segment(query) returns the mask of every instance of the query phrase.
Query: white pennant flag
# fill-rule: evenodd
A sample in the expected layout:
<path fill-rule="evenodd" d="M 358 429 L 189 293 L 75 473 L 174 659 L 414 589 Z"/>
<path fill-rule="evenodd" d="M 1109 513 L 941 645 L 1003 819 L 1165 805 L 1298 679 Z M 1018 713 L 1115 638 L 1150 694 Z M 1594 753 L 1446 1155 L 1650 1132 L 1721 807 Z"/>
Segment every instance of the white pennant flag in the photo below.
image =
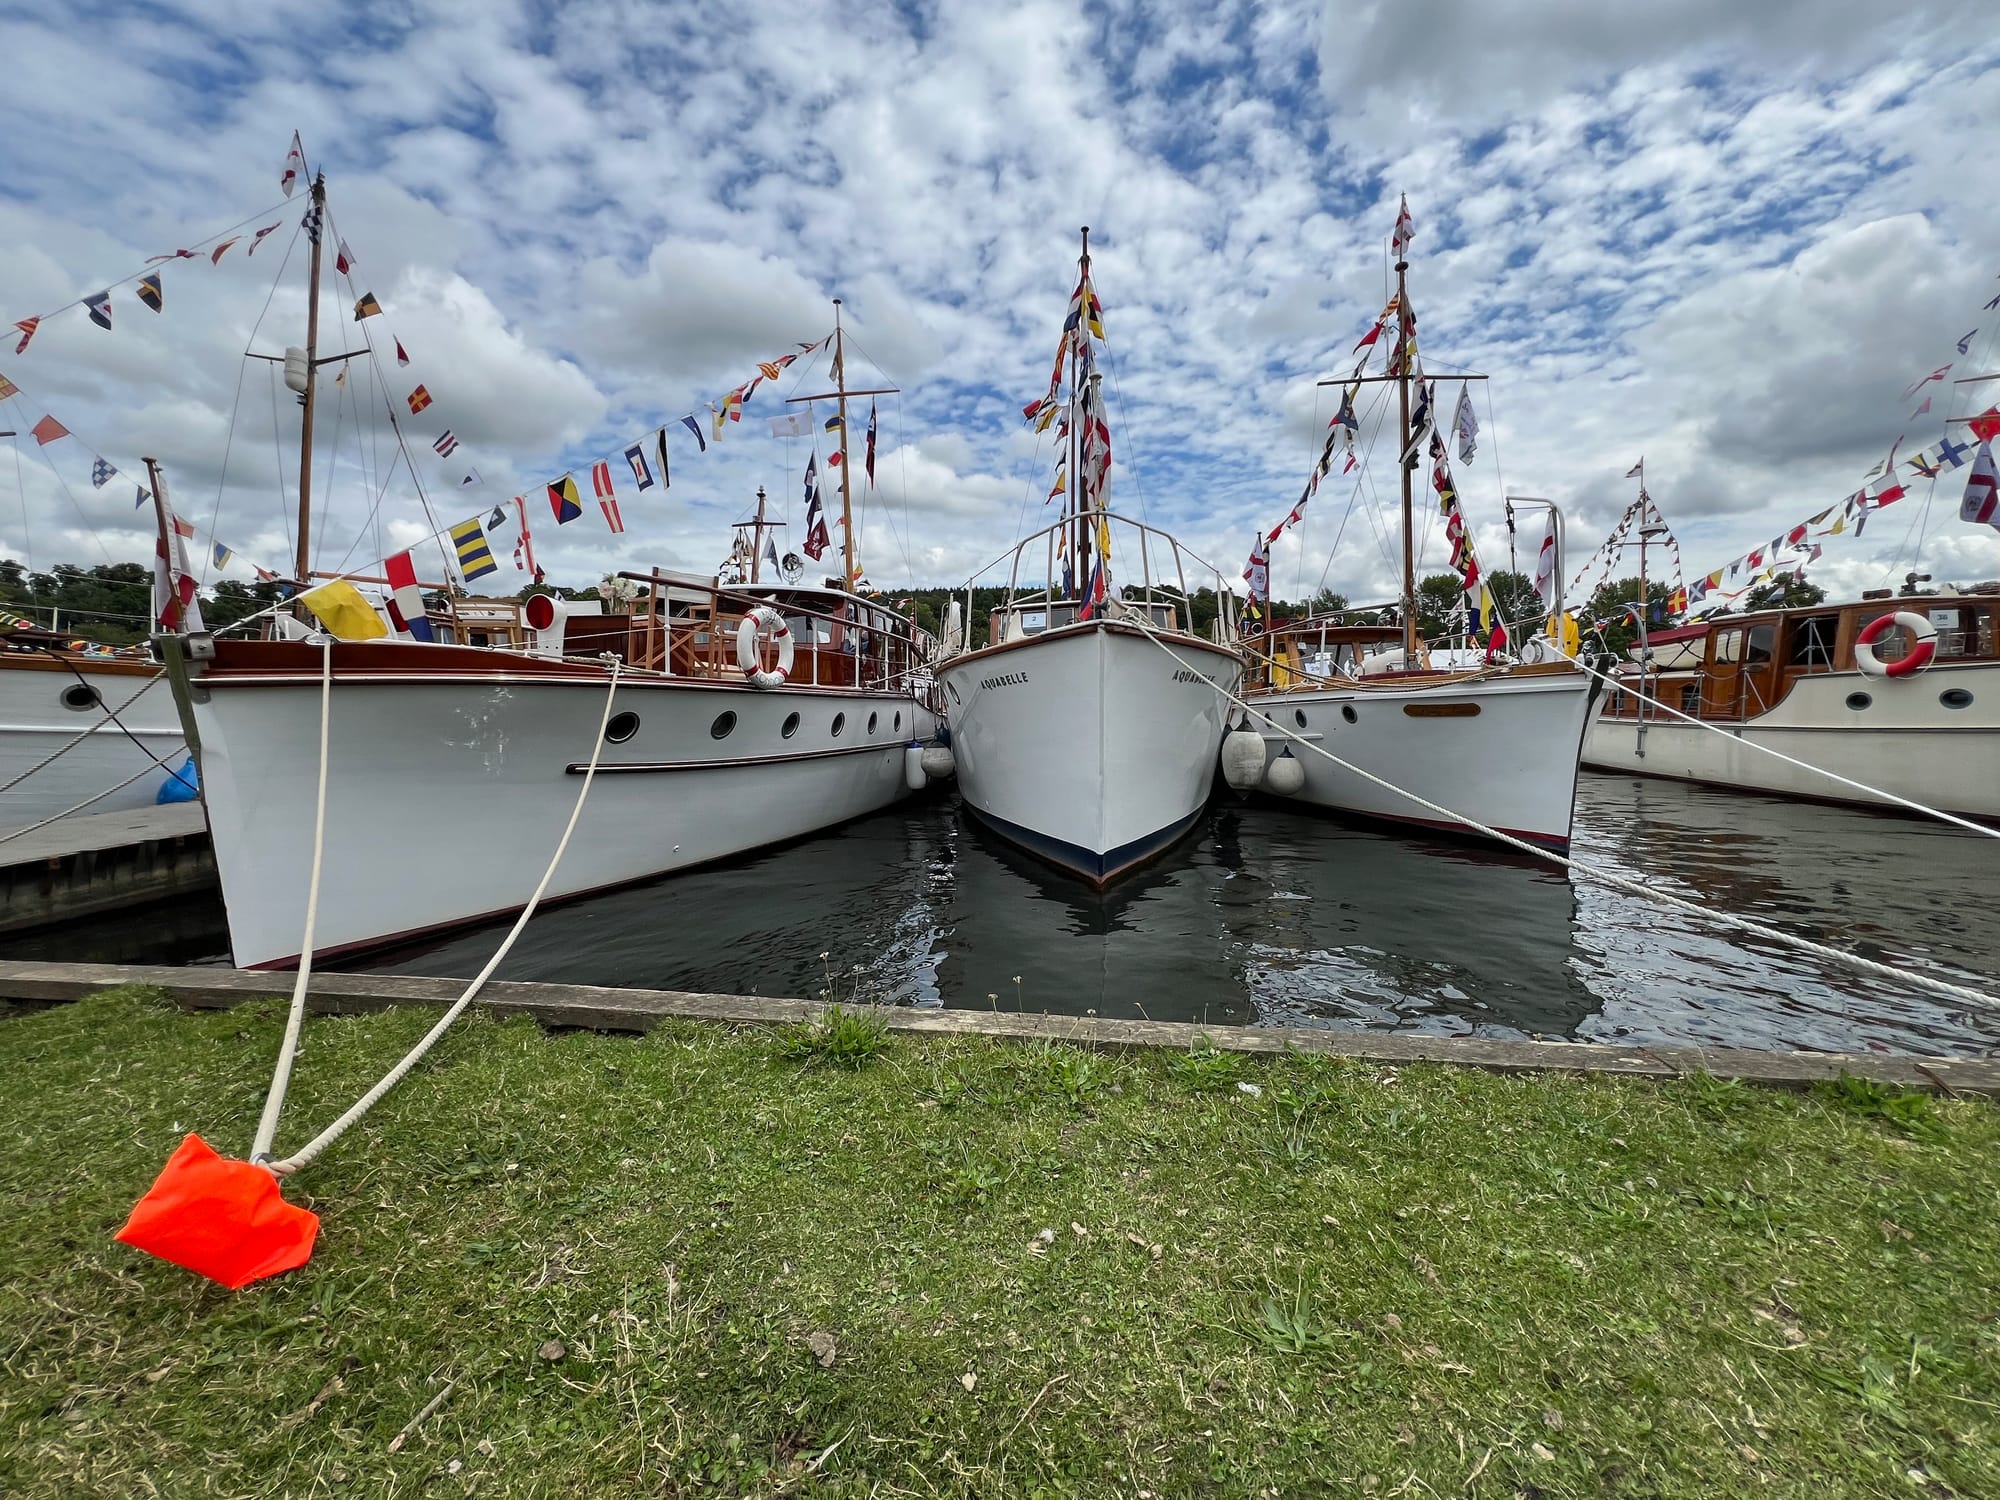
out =
<path fill-rule="evenodd" d="M 1474 459 L 1479 428 L 1475 412 L 1469 397 L 1469 385 L 1463 385 L 1455 413 L 1454 424 L 1458 439 L 1458 452 L 1461 462 L 1470 464 Z"/>
<path fill-rule="evenodd" d="M 1538 556 L 1534 589 L 1541 601 L 1544 614 L 1553 613 L 1555 597 L 1556 522 L 1552 514 Z"/>

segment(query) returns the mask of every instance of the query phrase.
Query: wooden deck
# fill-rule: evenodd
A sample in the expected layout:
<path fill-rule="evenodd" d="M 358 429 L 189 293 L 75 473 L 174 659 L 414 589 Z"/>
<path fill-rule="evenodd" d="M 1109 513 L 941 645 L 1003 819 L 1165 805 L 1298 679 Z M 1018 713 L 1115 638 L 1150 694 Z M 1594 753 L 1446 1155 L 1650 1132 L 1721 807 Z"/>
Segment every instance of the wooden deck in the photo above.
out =
<path fill-rule="evenodd" d="M 203 808 L 199 803 L 178 803 L 126 811 L 70 817 L 0 844 L 0 933 L 14 932 L 209 890 L 218 883 Z"/>
<path fill-rule="evenodd" d="M 878 1012 L 894 1031 L 930 1035 L 977 1035 L 1030 1041 L 1056 1040 L 1088 1047 L 1188 1049 L 1200 1044 L 1248 1054 L 1314 1053 L 1393 1065 L 1434 1063 L 1508 1073 L 1565 1072 L 1667 1080 L 1697 1073 L 1774 1087 L 1801 1088 L 1845 1073 L 1915 1090 L 2000 1098 L 2000 1059 L 1944 1059 L 1905 1054 L 1776 1052 L 1733 1048 L 1657 1047 L 1433 1036 L 1353 1029 L 1212 1026 L 1099 1018 L 885 1007 Z M 530 1016 L 545 1025 L 643 1033 L 665 1019 L 684 1018 L 734 1025 L 775 1025 L 811 1018 L 822 1010 L 817 1001 L 538 983 L 493 982 L 477 1002 L 491 1014 Z M 289 994 L 290 975 L 225 969 L 0 961 L 0 998 L 63 1003 L 118 984 L 158 986 L 188 1008 L 226 1008 L 250 999 Z M 314 973 L 308 990 L 310 1009 L 320 1013 L 354 1013 L 402 1005 L 443 1006 L 462 993 L 462 981 L 416 977 Z"/>

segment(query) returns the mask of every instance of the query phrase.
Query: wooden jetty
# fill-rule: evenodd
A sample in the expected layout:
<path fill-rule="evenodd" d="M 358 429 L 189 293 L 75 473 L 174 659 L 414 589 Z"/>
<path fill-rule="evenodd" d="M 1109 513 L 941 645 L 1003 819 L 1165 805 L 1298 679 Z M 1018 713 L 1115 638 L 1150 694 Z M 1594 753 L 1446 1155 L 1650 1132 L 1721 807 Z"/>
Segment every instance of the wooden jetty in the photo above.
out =
<path fill-rule="evenodd" d="M 1393 1065 L 1435 1063 L 1507 1073 L 1566 1072 L 1664 1080 L 1698 1074 L 1776 1087 L 1800 1088 L 1847 1074 L 1914 1090 L 2000 1098 L 2000 1058 L 1935 1058 L 1899 1053 L 1828 1053 L 1725 1048 L 1640 1046 L 1420 1035 L 1356 1029 L 1221 1026 L 986 1011 L 882 1007 L 875 1011 L 894 1031 L 931 1035 L 973 1035 L 1110 1048 L 1213 1048 L 1261 1054 L 1311 1053 Z M 487 984 L 477 1003 L 493 1015 L 528 1015 L 545 1025 L 643 1033 L 665 1019 L 684 1018 L 734 1025 L 783 1025 L 817 1017 L 823 1005 L 799 999 L 498 981 Z M 289 992 L 291 975 L 230 969 L 0 961 L 0 999 L 64 1003 L 119 984 L 153 985 L 187 1008 L 221 1008 Z M 446 1006 L 463 992 L 463 980 L 315 972 L 308 983 L 309 1008 L 318 1013 L 348 1014 L 404 1005 Z"/>
<path fill-rule="evenodd" d="M 85 816 L 72 816 L 0 844 L 0 933 L 12 933 L 215 888 L 217 877 L 202 806 L 191 802 Z"/>

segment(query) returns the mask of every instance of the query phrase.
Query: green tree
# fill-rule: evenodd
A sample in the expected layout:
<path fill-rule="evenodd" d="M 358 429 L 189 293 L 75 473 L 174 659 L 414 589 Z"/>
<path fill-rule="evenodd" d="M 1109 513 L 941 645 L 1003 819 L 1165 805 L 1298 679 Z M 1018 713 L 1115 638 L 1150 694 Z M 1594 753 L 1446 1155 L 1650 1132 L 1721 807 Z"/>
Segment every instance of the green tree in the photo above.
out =
<path fill-rule="evenodd" d="M 1604 620 L 1603 634 L 1609 650 L 1621 655 L 1637 640 L 1637 623 L 1628 607 L 1638 599 L 1638 578 L 1634 576 L 1606 583 L 1593 594 L 1583 614 L 1583 636 L 1587 643 L 1591 639 L 1593 621 Z M 1672 592 L 1670 584 L 1649 578 L 1646 592 L 1650 605 L 1648 631 L 1666 628 L 1669 618 L 1668 607 Z"/>
<path fill-rule="evenodd" d="M 1825 601 L 1825 590 L 1818 585 L 1790 573 L 1750 588 L 1739 605 L 1742 612 L 1781 608 L 1808 607 Z"/>
<path fill-rule="evenodd" d="M 1457 630 L 1461 620 L 1464 597 L 1461 581 L 1456 573 L 1441 572 L 1428 575 L 1419 581 L 1416 590 L 1416 605 L 1419 634 L 1427 640 L 1439 639 Z"/>

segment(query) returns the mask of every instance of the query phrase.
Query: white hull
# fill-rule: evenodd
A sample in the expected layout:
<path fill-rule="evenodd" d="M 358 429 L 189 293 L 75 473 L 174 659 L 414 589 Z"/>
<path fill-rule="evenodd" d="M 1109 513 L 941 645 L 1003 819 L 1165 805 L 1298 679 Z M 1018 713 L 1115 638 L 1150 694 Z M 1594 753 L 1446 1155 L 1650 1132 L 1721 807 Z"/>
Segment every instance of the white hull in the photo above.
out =
<path fill-rule="evenodd" d="M 170 690 L 165 681 L 132 673 L 95 671 L 79 661 L 76 672 L 15 664 L 0 657 L 0 784 L 11 782 L 103 719 L 106 709 L 116 710 L 131 736 L 106 721 L 62 755 L 0 795 L 0 832 L 23 827 L 53 816 L 133 776 L 161 756 L 167 763 L 138 776 L 130 785 L 85 807 L 84 813 L 125 811 L 154 805 L 171 775 L 185 760 L 184 737 Z M 103 707 L 73 708 L 64 705 L 64 692 L 80 687 L 79 676 L 101 699 Z"/>
<path fill-rule="evenodd" d="M 1266 741 L 1266 768 L 1289 745 L 1304 771 L 1304 785 L 1292 799 L 1328 809 L 1455 832 L 1475 832 L 1461 817 L 1559 851 L 1568 848 L 1579 756 L 1590 699 L 1590 679 L 1578 671 L 1555 674 L 1507 675 L 1446 685 L 1412 683 L 1251 694 L 1246 699 L 1254 708 L 1341 759 L 1460 816 L 1448 818 L 1295 744 L 1260 718 L 1250 724 Z"/>
<path fill-rule="evenodd" d="M 605 701 L 606 684 L 587 678 L 339 677 L 332 690 L 327 831 L 315 947 L 321 954 L 359 948 L 516 910 L 530 898 L 575 804 Z M 575 835 L 548 889 L 551 899 L 631 882 L 806 835 L 885 807 L 906 795 L 903 751 L 912 738 L 934 733 L 934 719 L 907 695 L 634 680 L 620 686 L 613 712 L 637 714 L 640 726 L 625 742 L 607 744 Z M 288 964 L 300 953 L 311 859 L 320 713 L 318 681 L 198 680 L 193 710 L 201 741 L 201 775 L 236 963 L 248 967 Z M 710 733 L 725 712 L 737 717 L 726 737 Z M 660 921 L 673 922 L 673 896 L 661 893 Z M 789 738 L 782 729 L 793 713 L 800 722 Z"/>
<path fill-rule="evenodd" d="M 965 802 L 1000 833 L 1038 855 L 1100 884 L 1157 853 L 1185 831 L 1209 797 L 1228 703 L 1215 689 L 1237 692 L 1242 668 L 1235 654 L 1183 635 L 1169 638 L 1176 654 L 1197 670 L 1189 671 L 1137 628 L 1102 622 L 1064 628 L 955 659 L 938 672 L 947 690 L 958 784 Z"/>
<path fill-rule="evenodd" d="M 2000 663 L 1939 664 L 1903 679 L 1871 678 L 1850 670 L 1801 678 L 1774 708 L 1747 721 L 1702 728 L 1662 714 L 1647 719 L 1642 744 L 1635 719 L 1594 718 L 1585 742 L 1584 762 L 1591 769 L 1651 775 L 1778 795 L 1872 806 L 1890 805 L 1882 799 L 1747 747 L 1760 744 L 1856 781 L 1960 815 L 2000 820 Z M 1962 691 L 1971 695 L 1964 707 L 1948 707 L 1942 698 Z M 1866 708 L 1848 706 L 1854 694 L 1868 695 Z M 1668 702 L 1678 702 L 1679 684 L 1668 687 Z"/>

